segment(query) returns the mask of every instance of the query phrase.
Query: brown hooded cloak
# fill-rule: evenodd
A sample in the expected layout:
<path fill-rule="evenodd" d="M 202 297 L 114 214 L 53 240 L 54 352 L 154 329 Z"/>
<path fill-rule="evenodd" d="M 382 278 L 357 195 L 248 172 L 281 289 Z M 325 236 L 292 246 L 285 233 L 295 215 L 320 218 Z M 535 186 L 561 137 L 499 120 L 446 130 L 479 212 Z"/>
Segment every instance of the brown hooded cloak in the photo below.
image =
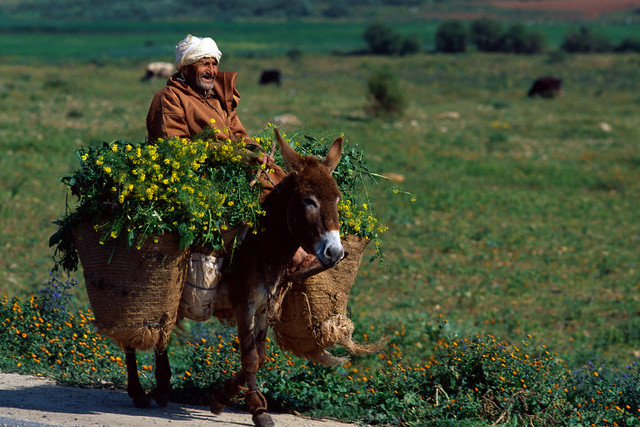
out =
<path fill-rule="evenodd" d="M 240 96 L 236 88 L 237 72 L 218 72 L 215 78 L 213 90 L 201 94 L 188 85 L 178 72 L 169 78 L 165 87 L 156 93 L 151 103 L 146 121 L 148 133 L 148 137 L 150 141 L 160 138 L 182 137 L 190 138 L 207 127 L 211 127 L 220 130 L 216 139 L 220 140 L 242 138 L 252 143 L 237 114 L 237 108 Z"/>

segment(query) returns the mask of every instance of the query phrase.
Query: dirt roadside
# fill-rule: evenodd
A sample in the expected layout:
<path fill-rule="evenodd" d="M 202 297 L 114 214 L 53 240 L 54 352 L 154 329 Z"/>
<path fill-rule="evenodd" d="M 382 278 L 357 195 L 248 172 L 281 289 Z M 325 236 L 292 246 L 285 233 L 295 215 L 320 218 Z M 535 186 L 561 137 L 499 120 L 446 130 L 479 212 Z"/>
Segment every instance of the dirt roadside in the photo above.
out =
<path fill-rule="evenodd" d="M 163 408 L 156 406 L 146 409 L 136 409 L 124 390 L 90 389 L 58 386 L 51 379 L 13 374 L 0 373 L 0 426 L 42 427 L 47 426 L 119 426 L 138 427 L 161 426 L 189 427 L 200 426 L 216 427 L 237 426 L 254 426 L 249 413 L 231 408 L 227 408 L 218 416 L 212 414 L 207 407 L 186 405 L 170 402 L 168 406 Z M 287 414 L 271 414 L 276 427 L 346 427 L 355 425 L 328 420 L 320 420 L 298 417 Z"/>

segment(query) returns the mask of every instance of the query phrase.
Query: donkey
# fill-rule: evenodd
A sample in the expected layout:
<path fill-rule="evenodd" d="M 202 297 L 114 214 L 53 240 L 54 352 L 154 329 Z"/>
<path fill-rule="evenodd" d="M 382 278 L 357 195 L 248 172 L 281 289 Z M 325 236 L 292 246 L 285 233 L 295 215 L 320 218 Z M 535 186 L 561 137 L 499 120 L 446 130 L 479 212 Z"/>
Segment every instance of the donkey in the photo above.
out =
<path fill-rule="evenodd" d="M 331 175 L 340 160 L 343 142 L 342 138 L 337 138 L 331 145 L 325 158 L 321 160 L 310 156 L 300 156 L 286 143 L 275 128 L 275 135 L 288 173 L 265 198 L 262 205 L 266 213 L 261 224 L 264 231 L 257 234 L 249 233 L 240 246 L 228 271 L 224 273 L 217 296 L 227 301 L 216 301 L 216 306 L 230 307 L 237 327 L 240 346 L 241 370 L 226 381 L 221 389 L 213 391 L 210 402 L 210 409 L 215 414 L 219 414 L 233 396 L 239 393 L 243 385 L 247 386 L 246 399 L 248 410 L 252 415 L 254 424 L 259 427 L 274 426 L 267 410 L 266 400 L 257 388 L 256 373 L 265 361 L 269 309 L 277 295 L 283 291 L 283 279 L 288 265 L 299 247 L 316 257 L 323 268 L 331 268 L 345 256 L 339 234 L 339 222 L 337 204 L 342 194 Z M 156 348 L 156 387 L 152 392 L 153 398 L 162 406 L 168 404 L 171 372 L 166 348 Z M 128 379 L 128 392 L 137 407 L 149 406 L 150 401 L 140 384 L 137 372 L 135 350 L 126 348 L 126 359 Z"/>

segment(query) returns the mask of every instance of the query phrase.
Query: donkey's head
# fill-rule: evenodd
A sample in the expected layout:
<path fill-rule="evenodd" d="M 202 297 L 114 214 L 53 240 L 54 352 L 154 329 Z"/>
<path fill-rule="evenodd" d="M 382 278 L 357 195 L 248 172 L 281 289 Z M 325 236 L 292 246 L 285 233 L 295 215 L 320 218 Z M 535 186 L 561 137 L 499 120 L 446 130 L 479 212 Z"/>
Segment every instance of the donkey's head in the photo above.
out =
<path fill-rule="evenodd" d="M 306 251 L 315 255 L 323 266 L 330 267 L 334 265 L 343 258 L 344 253 L 339 234 L 339 221 L 337 205 L 341 197 L 341 193 L 335 181 L 331 175 L 340 160 L 343 142 L 342 138 L 336 139 L 332 144 L 325 158 L 321 160 L 310 156 L 301 156 L 292 149 L 282 138 L 276 128 L 275 134 L 288 170 L 294 182 L 292 195 L 287 207 L 287 222 L 289 230 L 299 243 Z"/>

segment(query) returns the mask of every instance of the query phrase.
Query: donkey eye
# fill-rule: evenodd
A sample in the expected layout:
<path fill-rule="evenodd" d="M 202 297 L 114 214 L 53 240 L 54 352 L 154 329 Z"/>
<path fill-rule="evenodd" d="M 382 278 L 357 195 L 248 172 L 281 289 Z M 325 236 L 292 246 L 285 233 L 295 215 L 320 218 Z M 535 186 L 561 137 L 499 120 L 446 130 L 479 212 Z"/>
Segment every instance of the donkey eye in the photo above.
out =
<path fill-rule="evenodd" d="M 306 207 L 316 208 L 318 207 L 316 202 L 313 198 L 309 197 L 304 197 L 302 200 L 302 202 L 305 206 Z"/>

